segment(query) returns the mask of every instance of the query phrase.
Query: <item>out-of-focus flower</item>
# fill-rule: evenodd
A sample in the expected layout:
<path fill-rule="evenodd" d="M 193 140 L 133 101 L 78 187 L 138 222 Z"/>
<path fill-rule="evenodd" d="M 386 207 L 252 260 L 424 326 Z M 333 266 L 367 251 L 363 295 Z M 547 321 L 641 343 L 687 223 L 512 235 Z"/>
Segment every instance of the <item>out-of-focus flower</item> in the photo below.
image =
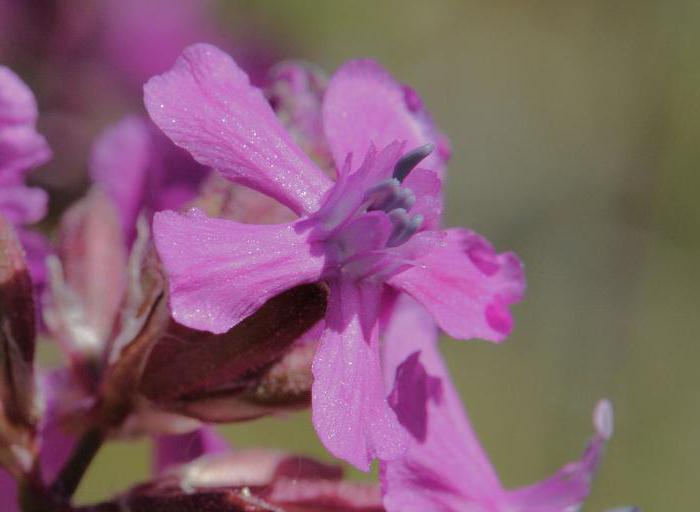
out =
<path fill-rule="evenodd" d="M 611 437 L 613 428 L 612 409 L 610 403 L 604 400 L 597 405 L 594 414 L 594 436 L 580 459 L 566 465 L 555 474 L 536 484 L 511 490 L 505 489 L 474 433 L 437 348 L 437 333 L 429 314 L 408 297 L 402 297 L 397 304 L 397 310 L 387 329 L 384 350 L 387 383 L 395 382 L 390 401 L 401 422 L 418 440 L 401 459 L 382 463 L 381 472 L 385 506 L 389 512 L 421 512 L 428 510 L 439 512 L 564 512 L 578 509 L 590 492 L 592 478 L 598 467 L 606 441 Z"/>
<path fill-rule="evenodd" d="M 26 172 L 32 168 L 46 162 L 50 158 L 51 153 L 45 140 L 36 130 L 36 125 L 38 114 L 37 106 L 34 96 L 30 90 L 13 71 L 4 66 L 0 66 L 0 181 L 4 185 L 20 185 Z M 5 214 L 14 222 L 29 222 L 38 220 L 36 211 L 41 209 L 32 203 L 32 210 L 28 212 L 18 211 L 14 214 Z M 39 206 L 45 206 L 45 200 Z"/>
<path fill-rule="evenodd" d="M 17 227 L 19 235 L 27 252 L 31 271 L 36 285 L 41 286 L 45 275 L 43 263 L 48 250 L 45 242 L 40 235 L 25 230 L 24 226 L 41 220 L 46 214 L 48 196 L 42 189 L 26 186 L 25 181 L 27 172 L 49 160 L 51 152 L 43 136 L 36 131 L 38 113 L 36 101 L 31 91 L 21 79 L 7 67 L 0 65 L 0 214 Z"/>
<path fill-rule="evenodd" d="M 201 163 L 217 169 L 230 179 L 272 196 L 302 217 L 289 224 L 254 226 L 206 217 L 201 211 L 158 213 L 154 220 L 154 238 L 170 280 L 170 302 L 174 319 L 193 328 L 222 333 L 240 322 L 273 296 L 298 284 L 323 281 L 331 288 L 324 330 L 314 361 L 313 416 L 317 431 L 329 451 L 365 470 L 374 457 L 389 459 L 399 456 L 405 448 L 406 436 L 386 402 L 379 355 L 379 315 L 389 304 L 385 296 L 392 289 L 405 291 L 424 303 L 440 326 L 455 337 L 502 340 L 513 327 L 508 306 L 520 299 L 525 285 L 519 260 L 511 253 L 497 255 L 484 239 L 464 229 L 438 230 L 441 205 L 441 174 L 445 163 L 440 151 L 429 154 L 433 145 L 439 145 L 433 125 L 427 122 L 414 95 L 371 61 L 346 63 L 331 79 L 322 106 L 324 134 L 338 174 L 334 184 L 291 139 L 259 90 L 251 87 L 245 73 L 224 52 L 205 44 L 188 48 L 170 72 L 150 80 L 145 87 L 145 103 L 153 120 L 174 142 L 188 150 Z"/>
<path fill-rule="evenodd" d="M 270 70 L 268 84 L 265 90 L 265 94 L 278 117 L 296 143 L 324 170 L 334 171 L 332 156 L 327 145 L 323 129 L 322 109 L 323 99 L 327 86 L 328 79 L 323 70 L 312 64 L 303 62 L 289 61 L 277 64 Z"/>
<path fill-rule="evenodd" d="M 90 165 L 90 171 L 93 181 L 113 201 L 121 219 L 126 239 L 131 240 L 135 234 L 136 219 L 142 211 L 149 215 L 162 209 L 178 209 L 196 196 L 200 184 L 207 176 L 208 170 L 193 160 L 189 154 L 171 142 L 147 119 L 136 116 L 128 116 L 104 131 L 93 147 Z"/>
<path fill-rule="evenodd" d="M 235 32 L 223 19 L 215 0 L 105 0 L 101 1 L 25 0 L 0 0 L 0 61 L 26 74 L 40 97 L 43 108 L 41 126 L 56 155 L 34 179 L 50 191 L 55 204 L 62 205 L 73 200 L 85 187 L 84 163 L 94 137 L 107 121 L 140 108 L 142 103 L 142 83 L 151 76 L 164 71 L 187 45 L 202 41 L 211 41 L 231 49 L 261 86 L 268 70 L 284 53 L 271 34 L 261 30 L 258 22 L 248 17 L 246 26 Z"/>

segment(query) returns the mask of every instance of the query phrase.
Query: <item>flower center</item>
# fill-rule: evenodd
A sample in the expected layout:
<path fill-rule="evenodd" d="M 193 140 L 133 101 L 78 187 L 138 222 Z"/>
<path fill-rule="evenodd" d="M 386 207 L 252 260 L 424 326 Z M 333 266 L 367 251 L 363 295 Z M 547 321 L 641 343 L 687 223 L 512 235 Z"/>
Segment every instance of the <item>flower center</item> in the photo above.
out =
<path fill-rule="evenodd" d="M 415 195 L 411 189 L 402 185 L 405 179 L 415 167 L 431 153 L 434 148 L 433 144 L 426 144 L 406 153 L 395 165 L 392 178 L 383 181 L 368 190 L 365 196 L 366 211 L 382 211 L 386 212 L 392 224 L 393 228 L 387 243 L 387 247 L 396 247 L 408 241 L 420 228 L 423 222 L 423 216 L 419 214 L 411 216 L 408 212 L 415 203 Z"/>
<path fill-rule="evenodd" d="M 386 250 L 400 246 L 409 241 L 421 228 L 424 220 L 423 215 L 409 213 L 416 202 L 416 194 L 403 182 L 418 164 L 429 155 L 433 148 L 433 144 L 427 144 L 406 153 L 395 163 L 391 177 L 364 189 L 363 178 L 353 181 L 353 175 L 334 191 L 336 195 L 328 200 L 319 216 L 322 221 L 317 227 L 316 240 L 323 241 L 330 266 L 346 274 L 360 278 L 386 271 L 388 263 Z M 385 230 L 386 226 L 384 219 L 389 221 L 389 234 Z M 370 157 L 368 165 L 378 165 Z"/>

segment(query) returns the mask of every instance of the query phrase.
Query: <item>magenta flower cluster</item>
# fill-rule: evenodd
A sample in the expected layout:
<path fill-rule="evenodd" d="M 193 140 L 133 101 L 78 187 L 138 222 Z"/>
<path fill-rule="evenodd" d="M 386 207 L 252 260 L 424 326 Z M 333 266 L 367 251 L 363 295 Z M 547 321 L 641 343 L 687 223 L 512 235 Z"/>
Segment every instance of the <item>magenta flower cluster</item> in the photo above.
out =
<path fill-rule="evenodd" d="M 26 173 L 52 157 L 46 140 L 36 131 L 37 109 L 33 94 L 14 72 L 0 66 L 0 385 L 0 501 L 8 511 L 208 511 L 569 512 L 582 507 L 614 426 L 611 403 L 602 399 L 593 412 L 594 433 L 581 457 L 536 484 L 506 489 L 473 430 L 440 352 L 439 331 L 457 339 L 502 342 L 514 329 L 510 307 L 522 300 L 525 289 L 523 265 L 513 252 L 498 253 L 484 237 L 466 228 L 443 228 L 442 209 L 450 147 L 414 90 L 398 82 L 374 60 L 347 61 L 329 78 L 313 66 L 292 62 L 272 68 L 264 88 L 255 88 L 234 59 L 212 44 L 196 44 L 185 49 L 170 70 L 151 78 L 143 87 L 147 116 L 130 115 L 106 129 L 94 144 L 88 164 L 93 185 L 88 194 L 62 214 L 52 243 L 26 227 L 46 216 L 47 193 L 25 184 Z M 230 447 L 211 426 L 310 406 L 317 435 L 330 454 L 366 472 L 378 460 L 379 485 L 344 481 L 340 467 L 273 450 L 240 450 Z M 154 447 L 154 478 L 97 505 L 73 505 L 71 498 L 93 456 L 106 440 L 150 436 Z M 58 343 L 67 362 L 51 372 L 35 370 L 32 361 L 38 332 Z"/>

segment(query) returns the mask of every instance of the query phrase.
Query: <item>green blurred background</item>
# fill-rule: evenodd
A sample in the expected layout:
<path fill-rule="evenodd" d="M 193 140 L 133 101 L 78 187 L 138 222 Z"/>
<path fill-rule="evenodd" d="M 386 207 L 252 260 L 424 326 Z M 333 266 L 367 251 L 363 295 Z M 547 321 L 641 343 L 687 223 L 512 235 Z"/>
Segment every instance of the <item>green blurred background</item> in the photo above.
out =
<path fill-rule="evenodd" d="M 285 55 L 314 61 L 331 71 L 351 57 L 374 57 L 397 77 L 416 88 L 453 145 L 447 201 L 449 225 L 466 225 L 486 235 L 500 250 L 513 249 L 525 260 L 529 285 L 526 301 L 515 308 L 517 330 L 505 344 L 445 341 L 444 348 L 472 419 L 507 486 L 531 483 L 578 456 L 591 432 L 591 411 L 598 398 L 610 397 L 616 406 L 616 431 L 586 510 L 597 511 L 621 504 L 638 504 L 646 511 L 697 511 L 698 462 L 700 453 L 700 401 L 696 363 L 700 360 L 696 334 L 700 327 L 700 176 L 700 3 L 696 0 L 584 0 L 340 1 L 220 1 L 221 19 L 233 33 L 250 30 L 251 19 L 279 42 Z M 101 498 L 148 474 L 147 445 L 115 443 L 104 450 L 80 490 L 81 500 Z M 236 446 L 272 446 L 315 454 L 324 454 L 305 414 L 222 429 Z"/>

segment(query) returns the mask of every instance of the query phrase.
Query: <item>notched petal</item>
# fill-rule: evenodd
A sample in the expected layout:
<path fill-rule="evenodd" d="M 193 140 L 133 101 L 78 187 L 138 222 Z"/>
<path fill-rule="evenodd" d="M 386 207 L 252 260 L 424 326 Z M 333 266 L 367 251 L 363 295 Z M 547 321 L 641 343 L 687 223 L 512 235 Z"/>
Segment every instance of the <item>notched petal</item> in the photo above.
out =
<path fill-rule="evenodd" d="M 186 48 L 171 70 L 148 81 L 144 87 L 144 101 L 151 118 L 177 145 L 189 151 L 199 163 L 217 169 L 233 181 L 249 186 L 278 200 L 298 213 L 315 211 L 325 193 L 333 184 L 296 145 L 276 117 L 261 91 L 251 86 L 248 77 L 228 55 L 212 45 L 198 44 Z"/>

